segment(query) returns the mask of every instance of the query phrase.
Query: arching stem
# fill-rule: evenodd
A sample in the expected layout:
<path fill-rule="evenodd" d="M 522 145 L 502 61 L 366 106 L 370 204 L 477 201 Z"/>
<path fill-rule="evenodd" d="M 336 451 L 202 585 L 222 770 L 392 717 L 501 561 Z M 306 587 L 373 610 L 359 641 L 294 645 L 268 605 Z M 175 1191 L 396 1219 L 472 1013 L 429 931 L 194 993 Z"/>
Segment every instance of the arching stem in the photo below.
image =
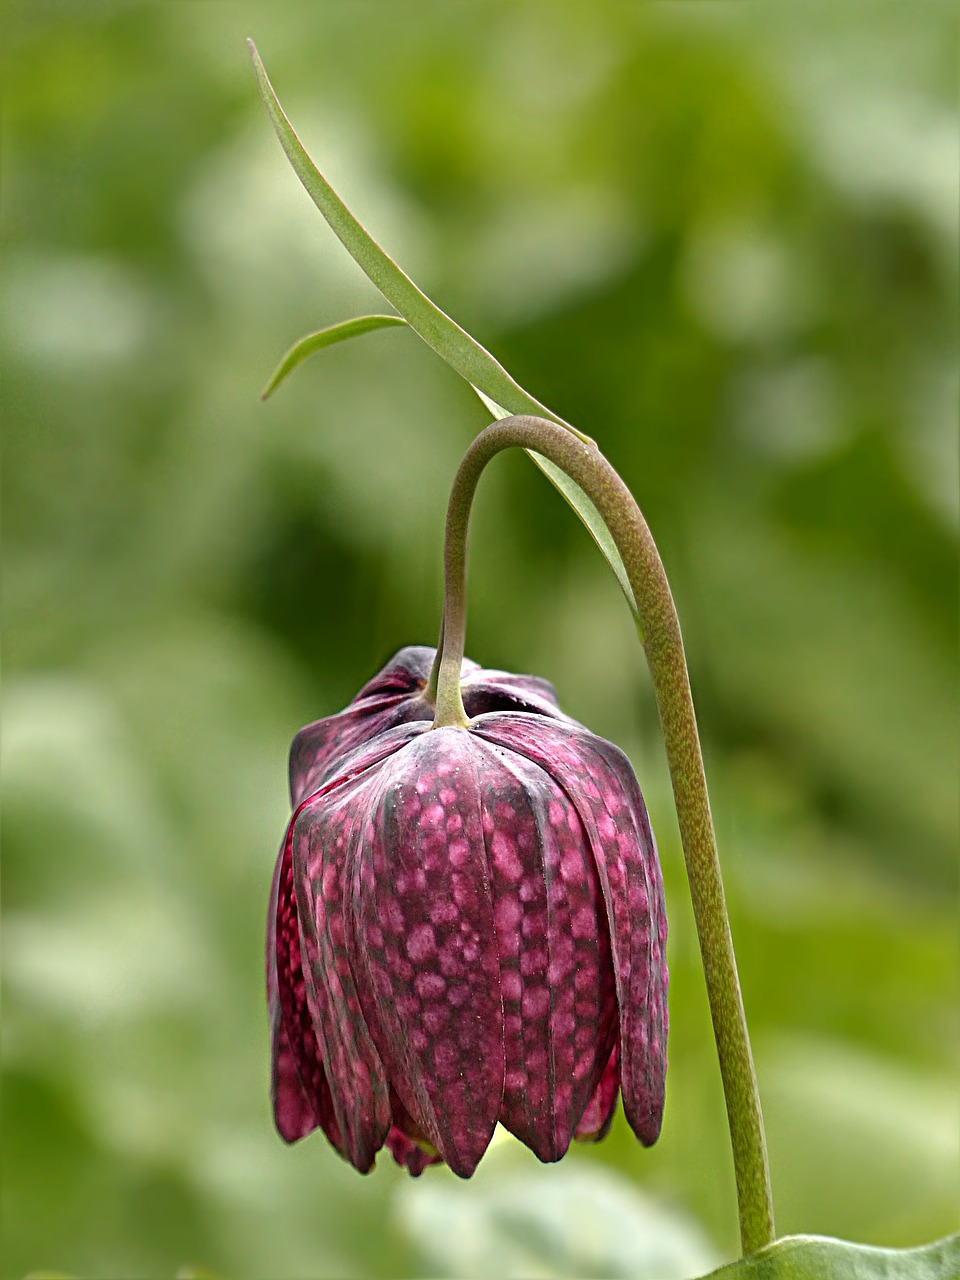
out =
<path fill-rule="evenodd" d="M 555 423 L 535 417 L 514 416 L 492 424 L 473 441 L 457 473 L 448 508 L 444 559 L 445 579 L 444 617 L 438 675 L 435 727 L 468 724 L 459 689 L 465 630 L 465 580 L 469 513 L 480 474 L 490 459 L 505 448 L 522 447 L 536 452 L 563 470 L 592 500 L 609 529 L 624 562 L 637 603 L 643 643 L 657 701 L 668 760 L 721 1071 L 733 1153 L 743 1252 L 752 1253 L 774 1239 L 773 1213 L 762 1115 L 727 913 L 695 715 L 679 623 L 663 565 L 644 517 L 623 481 L 598 450 Z"/>

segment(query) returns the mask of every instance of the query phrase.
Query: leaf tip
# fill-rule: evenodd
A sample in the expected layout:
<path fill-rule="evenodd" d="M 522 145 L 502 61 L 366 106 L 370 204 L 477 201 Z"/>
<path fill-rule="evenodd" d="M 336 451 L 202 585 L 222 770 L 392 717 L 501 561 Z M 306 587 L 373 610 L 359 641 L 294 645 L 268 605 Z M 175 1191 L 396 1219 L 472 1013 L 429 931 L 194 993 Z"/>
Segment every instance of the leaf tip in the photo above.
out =
<path fill-rule="evenodd" d="M 264 81 L 268 82 L 264 65 L 256 45 L 253 39 L 248 36 L 246 43 L 253 67 L 255 75 L 259 84 Z"/>

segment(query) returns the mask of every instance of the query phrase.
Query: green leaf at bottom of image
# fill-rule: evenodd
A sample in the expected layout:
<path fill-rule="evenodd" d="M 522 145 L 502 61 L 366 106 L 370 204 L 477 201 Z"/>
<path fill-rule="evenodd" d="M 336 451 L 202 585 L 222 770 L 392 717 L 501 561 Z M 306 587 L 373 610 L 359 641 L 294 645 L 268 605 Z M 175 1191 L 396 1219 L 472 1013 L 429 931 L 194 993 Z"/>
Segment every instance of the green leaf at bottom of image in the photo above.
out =
<path fill-rule="evenodd" d="M 960 1233 L 942 1240 L 911 1249 L 888 1249 L 865 1246 L 831 1238 L 803 1235 L 785 1237 L 755 1254 L 710 1273 L 704 1280 L 960 1280 Z"/>

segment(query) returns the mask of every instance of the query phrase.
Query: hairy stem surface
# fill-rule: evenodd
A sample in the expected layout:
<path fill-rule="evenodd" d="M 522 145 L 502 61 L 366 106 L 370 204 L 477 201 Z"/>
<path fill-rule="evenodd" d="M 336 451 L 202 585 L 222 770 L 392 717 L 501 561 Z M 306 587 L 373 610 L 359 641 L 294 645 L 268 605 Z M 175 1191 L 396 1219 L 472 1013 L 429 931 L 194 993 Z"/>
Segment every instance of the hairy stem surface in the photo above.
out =
<path fill-rule="evenodd" d="M 479 477 L 492 456 L 509 447 L 522 447 L 542 455 L 569 476 L 590 498 L 609 530 L 624 563 L 635 600 L 664 737 L 720 1065 L 732 1145 L 743 1252 L 752 1253 L 774 1239 L 773 1212 L 761 1107 L 732 943 L 694 709 L 679 622 L 662 562 L 647 524 L 627 486 L 592 442 L 586 443 L 561 426 L 542 418 L 515 415 L 488 426 L 469 447 L 455 479 L 448 509 L 444 558 L 445 580 L 444 616 L 436 679 L 437 694 L 435 727 L 468 724 L 459 687 L 465 635 L 465 584 L 469 514 Z"/>

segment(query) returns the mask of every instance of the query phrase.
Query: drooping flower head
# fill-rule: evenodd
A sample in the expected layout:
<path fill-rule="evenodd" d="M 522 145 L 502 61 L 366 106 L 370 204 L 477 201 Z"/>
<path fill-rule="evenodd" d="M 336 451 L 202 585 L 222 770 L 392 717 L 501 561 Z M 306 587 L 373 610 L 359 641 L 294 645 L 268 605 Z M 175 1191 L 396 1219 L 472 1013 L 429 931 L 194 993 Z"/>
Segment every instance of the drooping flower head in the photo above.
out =
<path fill-rule="evenodd" d="M 462 693 L 468 728 L 432 728 L 433 709 L 422 694 L 435 651 L 412 647 L 401 651 L 343 712 L 302 729 L 290 753 L 293 814 L 278 861 L 270 907 L 267 965 L 273 1040 L 273 1100 L 277 1130 L 290 1142 L 320 1127 L 341 1154 L 366 1173 L 384 1143 L 413 1174 L 442 1159 L 460 1176 L 472 1175 L 499 1121 L 545 1161 L 559 1160 L 573 1138 L 602 1138 L 621 1092 L 627 1120 L 645 1146 L 658 1137 L 663 1107 L 666 1029 L 665 913 L 656 848 L 638 785 L 626 755 L 562 713 L 547 681 L 463 665 Z"/>

